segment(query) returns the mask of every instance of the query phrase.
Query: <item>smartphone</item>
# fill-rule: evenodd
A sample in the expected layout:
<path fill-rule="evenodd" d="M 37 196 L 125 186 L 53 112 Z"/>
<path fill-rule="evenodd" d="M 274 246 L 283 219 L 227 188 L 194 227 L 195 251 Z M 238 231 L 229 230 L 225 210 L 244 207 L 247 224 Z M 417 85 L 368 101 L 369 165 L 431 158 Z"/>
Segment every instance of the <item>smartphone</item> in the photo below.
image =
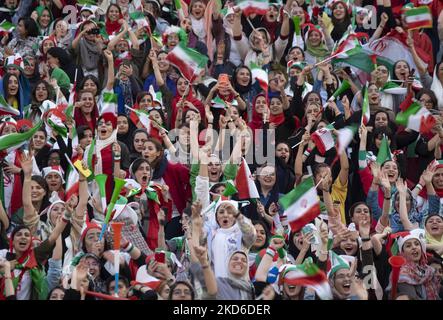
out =
<path fill-rule="evenodd" d="M 165 263 L 165 253 L 163 252 L 158 252 L 160 253 L 155 253 L 155 258 L 154 256 L 155 261 L 161 263 Z"/>

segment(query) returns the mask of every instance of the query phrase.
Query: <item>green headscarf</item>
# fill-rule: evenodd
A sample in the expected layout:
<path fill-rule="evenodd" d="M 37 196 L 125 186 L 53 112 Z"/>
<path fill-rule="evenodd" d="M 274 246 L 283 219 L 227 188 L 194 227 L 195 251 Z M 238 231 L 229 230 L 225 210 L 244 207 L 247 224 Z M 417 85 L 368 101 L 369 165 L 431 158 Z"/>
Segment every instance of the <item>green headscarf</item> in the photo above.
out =
<path fill-rule="evenodd" d="M 323 59 L 330 54 L 330 52 L 324 42 L 324 37 L 323 35 L 320 30 L 314 28 L 310 30 L 309 30 L 306 36 L 306 51 L 311 55 L 314 57 L 318 58 Z M 320 34 L 322 34 L 322 39 L 319 46 L 314 47 L 310 45 L 310 43 L 308 40 L 309 33 L 315 31 L 320 32 Z"/>
<path fill-rule="evenodd" d="M 58 84 L 60 88 L 68 90 L 70 89 L 70 79 L 68 75 L 61 69 L 57 67 L 52 71 L 51 78 L 52 78 L 56 79 L 57 83 Z"/>
<path fill-rule="evenodd" d="M 48 26 L 48 28 L 54 19 L 51 11 L 48 7 L 39 5 L 41 6 L 36 7 L 35 10 L 37 13 L 39 19 L 42 15 L 44 10 L 46 10 L 48 11 L 50 16 L 50 20 Z M 37 21 L 37 23 L 39 26 L 40 28 L 40 25 Z"/>

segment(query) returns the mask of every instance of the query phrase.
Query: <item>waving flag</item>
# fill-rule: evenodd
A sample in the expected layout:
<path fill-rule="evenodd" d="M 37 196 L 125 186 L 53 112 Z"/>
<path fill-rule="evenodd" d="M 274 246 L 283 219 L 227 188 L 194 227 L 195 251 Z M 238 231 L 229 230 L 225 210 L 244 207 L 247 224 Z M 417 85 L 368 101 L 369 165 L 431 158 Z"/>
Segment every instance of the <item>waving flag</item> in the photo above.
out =
<path fill-rule="evenodd" d="M 0 24 L 0 33 L 3 34 L 12 32 L 15 28 L 15 25 L 12 23 L 6 20 L 3 20 Z"/>
<path fill-rule="evenodd" d="M 192 83 L 198 75 L 202 73 L 205 69 L 207 65 L 208 61 L 208 57 L 207 57 L 192 49 L 186 47 L 180 43 L 170 52 L 169 52 L 166 58 L 170 63 L 177 67 L 184 77 Z"/>
<path fill-rule="evenodd" d="M 258 81 L 260 87 L 267 93 L 268 91 L 268 73 L 264 70 L 254 63 L 251 63 L 250 66 L 252 77 L 253 80 L 254 78 L 257 82 Z"/>
<path fill-rule="evenodd" d="M 332 125 L 316 130 L 311 136 L 311 138 L 315 144 L 320 153 L 320 154 L 324 155 L 328 150 L 332 149 L 335 145 L 335 143 L 334 138 L 332 134 L 332 129 L 334 129 Z"/>
<path fill-rule="evenodd" d="M 238 0 L 237 2 L 236 0 L 236 5 L 242 10 L 244 15 L 247 16 L 252 15 L 250 14 L 264 15 L 266 14 L 269 8 L 269 1 L 267 0 Z"/>
<path fill-rule="evenodd" d="M 361 90 L 365 91 L 363 93 L 362 112 L 362 118 L 361 123 L 365 125 L 369 122 L 370 116 L 370 110 L 368 94 L 368 84 L 366 84 L 366 86 Z"/>
<path fill-rule="evenodd" d="M 6 101 L 3 96 L 0 95 L 0 116 L 9 115 L 14 116 L 18 116 L 20 115 L 20 111 L 10 106 Z"/>
<path fill-rule="evenodd" d="M 392 159 L 392 155 L 386 135 L 384 135 L 380 145 L 378 153 L 376 162 L 381 165 L 386 161 Z"/>
<path fill-rule="evenodd" d="M 174 0 L 175 7 L 177 11 L 179 20 L 181 21 L 188 16 L 189 12 L 188 6 L 185 1 L 181 0 Z"/>
<path fill-rule="evenodd" d="M 435 126 L 436 122 L 435 118 L 433 116 L 426 108 L 422 107 L 419 103 L 415 101 L 404 111 L 398 113 L 395 119 L 397 123 L 413 130 L 422 134 L 429 132 Z"/>
<path fill-rule="evenodd" d="M 0 151 L 3 150 L 19 145 L 28 140 L 34 135 L 44 122 L 41 119 L 34 127 L 26 132 L 22 133 L 11 133 L 6 135 L 0 136 Z"/>
<path fill-rule="evenodd" d="M 368 73 L 372 72 L 374 69 L 374 65 L 372 60 L 370 56 L 365 52 L 356 35 L 351 34 L 339 44 L 337 48 L 332 54 L 332 56 L 336 56 L 332 60 L 333 64 L 341 63 L 349 65 Z"/>
<path fill-rule="evenodd" d="M 313 178 L 310 177 L 306 179 L 294 189 L 287 194 L 280 198 L 279 202 L 284 210 L 284 215 L 286 216 L 291 227 L 291 232 L 296 232 L 302 228 L 305 225 L 316 218 L 320 213 L 320 204 Z"/>
<path fill-rule="evenodd" d="M 260 198 L 259 194 L 248 165 L 245 159 L 243 158 L 235 180 L 235 185 L 238 191 L 238 196 L 239 200 L 252 199 L 256 199 Z"/>
<path fill-rule="evenodd" d="M 338 155 L 340 155 L 344 152 L 351 142 L 357 130 L 357 126 L 355 123 L 354 125 L 348 126 L 339 130 L 338 129 L 337 144 L 337 151 Z"/>
<path fill-rule="evenodd" d="M 321 300 L 330 300 L 333 298 L 330 286 L 327 278 L 324 272 L 315 264 L 313 262 L 311 257 L 308 257 L 303 264 L 299 265 L 284 265 L 281 267 L 282 271 L 281 282 L 286 283 L 292 286 L 304 286 L 313 289 Z"/>
<path fill-rule="evenodd" d="M 67 174 L 66 189 L 66 200 L 68 201 L 72 196 L 80 194 L 79 193 L 79 174 L 70 161 L 69 161 L 68 165 L 69 165 Z"/>
<path fill-rule="evenodd" d="M 432 15 L 430 10 L 428 6 L 420 6 L 420 7 L 408 9 L 405 13 L 405 20 L 407 27 L 408 30 L 412 30 L 424 28 L 432 28 Z"/>

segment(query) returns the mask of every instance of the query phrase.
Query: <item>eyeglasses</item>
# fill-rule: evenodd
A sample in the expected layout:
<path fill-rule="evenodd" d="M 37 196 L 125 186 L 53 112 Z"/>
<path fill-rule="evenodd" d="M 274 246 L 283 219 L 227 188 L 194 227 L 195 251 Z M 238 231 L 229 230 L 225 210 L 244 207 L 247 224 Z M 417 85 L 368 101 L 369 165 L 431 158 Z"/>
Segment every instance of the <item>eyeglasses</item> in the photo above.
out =
<path fill-rule="evenodd" d="M 420 101 L 419 99 L 420 103 L 425 104 L 433 104 L 432 100 L 428 100 L 420 99 Z"/>

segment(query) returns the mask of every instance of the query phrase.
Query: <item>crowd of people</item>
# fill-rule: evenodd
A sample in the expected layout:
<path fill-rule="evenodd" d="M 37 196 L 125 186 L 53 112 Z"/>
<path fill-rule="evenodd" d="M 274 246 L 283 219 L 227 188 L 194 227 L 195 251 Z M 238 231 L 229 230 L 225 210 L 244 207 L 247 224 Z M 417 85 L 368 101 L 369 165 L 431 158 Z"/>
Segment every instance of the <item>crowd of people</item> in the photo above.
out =
<path fill-rule="evenodd" d="M 118 299 L 143 300 L 326 300 L 440 300 L 443 296 L 443 126 L 443 1 L 439 0 L 329 0 L 288 0 L 283 2 L 215 0 L 2 0 L 0 12 L 0 58 L 2 62 L 0 88 L 0 300 L 83 300 Z M 402 45 L 403 50 L 390 50 L 388 56 L 374 55 L 369 70 L 349 61 L 337 51 L 351 38 L 359 49 L 376 50 L 371 44 L 392 45 L 393 41 L 376 42 L 390 37 Z M 281 199 L 300 192 L 312 180 L 318 212 L 295 226 L 294 215 L 302 215 L 307 204 L 300 201 L 299 212 L 290 212 Z M 410 28 L 407 11 L 426 6 L 432 21 L 432 28 Z M 170 58 L 179 49 L 205 62 L 185 69 Z M 347 144 L 338 146 L 345 128 L 354 128 Z M 320 137 L 330 132 L 332 147 Z M 421 126 L 410 125 L 417 114 Z M 398 120 L 405 114 L 411 115 L 406 122 Z M 123 229 L 114 232 L 118 222 Z"/>

